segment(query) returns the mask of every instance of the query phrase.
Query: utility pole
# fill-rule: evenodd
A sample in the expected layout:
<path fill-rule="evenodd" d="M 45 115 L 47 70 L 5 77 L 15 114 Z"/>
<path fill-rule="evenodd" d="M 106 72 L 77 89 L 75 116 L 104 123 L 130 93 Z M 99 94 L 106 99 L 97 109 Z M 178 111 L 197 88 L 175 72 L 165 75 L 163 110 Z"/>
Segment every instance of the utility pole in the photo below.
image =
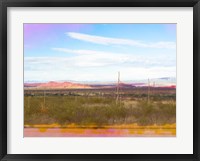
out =
<path fill-rule="evenodd" d="M 156 93 L 155 84 L 155 80 L 153 83 L 153 89 L 152 94 L 154 97 Z"/>
<path fill-rule="evenodd" d="M 150 93 L 150 80 L 148 78 L 148 102 L 149 104 L 149 99 L 150 95 L 149 97 Z"/>
<path fill-rule="evenodd" d="M 45 98 L 46 94 L 46 93 L 45 89 L 44 91 L 43 104 L 43 110 L 44 110 L 46 102 Z"/>
<path fill-rule="evenodd" d="M 28 96 L 28 109 L 30 109 L 30 96 Z"/>
<path fill-rule="evenodd" d="M 117 89 L 117 94 L 116 103 L 118 103 L 119 99 L 119 90 L 120 78 L 120 72 L 118 72 L 118 76 Z"/>

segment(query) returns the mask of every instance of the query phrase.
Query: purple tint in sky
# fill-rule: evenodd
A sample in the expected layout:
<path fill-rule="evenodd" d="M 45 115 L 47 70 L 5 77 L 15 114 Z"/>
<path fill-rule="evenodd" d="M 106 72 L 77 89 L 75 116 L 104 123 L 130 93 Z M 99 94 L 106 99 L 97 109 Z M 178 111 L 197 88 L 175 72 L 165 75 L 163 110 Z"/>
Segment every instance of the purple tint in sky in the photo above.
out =
<path fill-rule="evenodd" d="M 61 33 L 64 37 L 64 34 L 66 31 L 71 32 L 80 32 L 83 30 L 90 30 L 90 26 L 86 24 L 24 24 L 24 42 L 25 47 L 36 47 L 42 43 L 43 45 L 43 43 L 47 44 L 51 42 L 52 40 L 60 42 L 59 41 L 59 35 L 61 35 Z"/>

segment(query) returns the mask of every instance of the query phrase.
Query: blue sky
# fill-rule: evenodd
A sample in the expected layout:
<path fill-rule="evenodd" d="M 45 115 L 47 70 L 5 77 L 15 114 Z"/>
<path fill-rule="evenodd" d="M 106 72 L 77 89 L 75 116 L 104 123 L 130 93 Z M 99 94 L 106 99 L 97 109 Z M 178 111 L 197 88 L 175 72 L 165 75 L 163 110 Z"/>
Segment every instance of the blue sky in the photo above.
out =
<path fill-rule="evenodd" d="M 61 80 L 88 81 L 116 81 L 118 71 L 120 71 L 122 81 L 138 80 L 165 77 L 176 77 L 176 24 L 24 24 L 24 81 L 57 81 Z"/>

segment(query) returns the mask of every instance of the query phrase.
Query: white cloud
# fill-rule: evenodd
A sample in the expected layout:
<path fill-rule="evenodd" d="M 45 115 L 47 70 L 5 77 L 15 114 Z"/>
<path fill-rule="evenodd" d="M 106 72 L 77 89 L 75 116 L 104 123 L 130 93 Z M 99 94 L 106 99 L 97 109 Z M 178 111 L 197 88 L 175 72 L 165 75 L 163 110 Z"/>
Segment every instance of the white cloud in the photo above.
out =
<path fill-rule="evenodd" d="M 81 66 L 92 66 L 90 67 L 97 66 L 117 65 L 128 66 L 141 66 L 145 67 L 154 66 L 168 66 L 175 65 L 176 61 L 176 57 L 172 55 L 167 54 L 169 55 L 154 56 L 150 55 L 146 56 L 142 56 L 137 54 L 131 53 L 117 53 L 101 51 L 91 50 L 73 50 L 65 48 L 52 48 L 53 50 L 70 54 L 75 54 L 75 56 L 71 57 L 71 61 L 73 61 L 74 65 Z"/>
<path fill-rule="evenodd" d="M 137 54 L 128 54 L 116 53 L 100 51 L 92 50 L 73 50 L 65 48 L 51 48 L 56 52 L 63 52 L 67 54 L 73 54 L 69 56 L 57 57 L 25 57 L 24 62 L 25 80 L 66 80 L 89 81 L 104 81 L 108 80 L 112 81 L 115 80 L 116 75 L 117 71 L 121 72 L 123 80 L 130 80 L 152 78 L 174 76 L 176 73 L 176 58 L 172 55 L 162 56 L 155 56 L 149 55 L 145 56 L 141 56 Z"/>
<path fill-rule="evenodd" d="M 65 48 L 52 48 L 53 50 L 63 52 L 70 54 L 74 54 L 76 55 L 70 58 L 69 59 L 74 63 L 73 65 L 81 67 L 95 67 L 106 66 L 111 65 L 124 63 L 130 59 L 130 56 L 125 54 L 116 53 L 100 51 L 92 50 L 73 50 Z M 133 56 L 131 60 L 135 59 L 133 58 Z"/>
<path fill-rule="evenodd" d="M 158 67 L 144 67 L 142 62 L 138 67 L 132 66 L 121 66 L 123 65 L 115 66 L 99 66 L 98 62 L 94 62 L 90 60 L 89 61 L 78 59 L 76 63 L 73 63 L 72 60 L 67 59 L 63 58 L 53 58 L 57 61 L 50 61 L 53 59 L 48 60 L 48 58 L 42 59 L 39 57 L 34 58 L 34 62 L 38 61 L 36 66 L 36 64 L 27 63 L 26 60 L 30 58 L 25 58 L 25 66 L 24 75 L 25 81 L 32 80 L 42 81 L 46 80 L 50 81 L 59 80 L 63 80 L 86 81 L 115 81 L 117 78 L 117 72 L 120 71 L 121 77 L 121 81 L 134 80 L 141 80 L 150 78 L 171 77 L 176 77 L 176 66 L 168 67 L 156 66 Z"/>
<path fill-rule="evenodd" d="M 100 55 L 105 54 L 109 55 L 114 53 L 101 51 L 91 50 L 74 50 L 66 48 L 52 48 L 52 50 L 63 52 L 68 53 L 76 54 L 80 54 L 84 55 L 82 54 L 95 55 L 93 54 L 97 55 L 102 54 Z"/>
<path fill-rule="evenodd" d="M 148 48 L 162 48 L 175 49 L 176 47 L 176 46 L 175 42 L 169 42 L 165 41 L 157 42 L 152 42 L 148 43 L 136 40 L 127 39 L 115 38 L 105 37 L 101 36 L 91 35 L 79 33 L 72 32 L 68 32 L 65 34 L 72 38 L 79 40 L 80 40 L 97 44 L 108 45 L 126 45 L 139 47 Z"/>

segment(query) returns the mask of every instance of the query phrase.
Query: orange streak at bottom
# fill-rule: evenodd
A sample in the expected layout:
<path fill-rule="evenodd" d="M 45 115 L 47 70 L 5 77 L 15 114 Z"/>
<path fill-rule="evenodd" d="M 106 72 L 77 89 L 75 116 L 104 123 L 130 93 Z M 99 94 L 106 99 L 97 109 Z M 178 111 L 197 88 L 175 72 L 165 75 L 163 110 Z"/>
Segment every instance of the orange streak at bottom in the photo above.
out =
<path fill-rule="evenodd" d="M 176 130 L 175 128 L 167 129 L 94 129 L 74 128 L 72 129 L 68 128 L 24 128 L 24 137 L 175 137 L 176 135 Z"/>

